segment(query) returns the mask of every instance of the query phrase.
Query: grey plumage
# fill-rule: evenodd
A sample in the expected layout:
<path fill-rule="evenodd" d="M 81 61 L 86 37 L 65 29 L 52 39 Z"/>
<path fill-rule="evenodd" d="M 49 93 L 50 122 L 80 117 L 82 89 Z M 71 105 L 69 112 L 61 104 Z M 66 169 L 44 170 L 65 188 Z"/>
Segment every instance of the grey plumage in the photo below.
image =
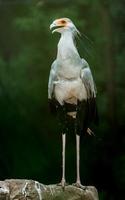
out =
<path fill-rule="evenodd" d="M 63 127 L 68 125 L 70 123 L 66 123 L 66 121 L 69 121 L 69 116 L 75 119 L 79 125 L 77 129 L 78 135 L 80 132 L 87 131 L 88 126 L 90 125 L 92 121 L 97 121 L 97 113 L 96 100 L 95 102 L 96 96 L 96 90 L 91 71 L 89 65 L 85 59 L 81 58 L 74 43 L 74 36 L 75 34 L 68 30 L 62 32 L 60 41 L 59 41 L 58 45 L 57 58 L 53 63 L 51 67 L 48 86 L 48 97 L 51 102 L 51 105 L 55 106 L 55 108 L 58 114 L 61 109 L 61 119 L 63 123 Z M 68 118 L 64 115 L 69 115 Z M 76 114 L 73 113 L 76 112 Z M 63 120 L 62 118 L 63 115 Z"/>
<path fill-rule="evenodd" d="M 79 79 L 81 79 L 83 87 L 85 87 L 87 93 L 86 95 L 88 96 L 84 96 L 81 100 L 85 99 L 89 99 L 94 97 L 95 99 L 96 95 L 96 90 L 92 75 L 90 68 L 87 62 L 83 59 L 81 59 L 81 64 L 80 62 L 78 67 L 77 65 L 77 69 L 74 70 L 73 67 L 73 65 L 71 65 L 72 69 L 70 73 L 70 74 L 67 75 L 67 68 L 65 71 L 63 67 L 63 71 L 60 65 L 57 60 L 54 61 L 51 67 L 50 76 L 49 75 L 48 92 L 48 98 L 51 99 L 54 97 L 55 91 L 55 85 L 61 83 L 62 81 L 62 84 L 67 81 L 72 83 L 73 85 L 73 81 L 79 81 Z M 61 69 L 63 73 L 61 75 Z M 83 91 L 80 91 L 80 93 L 83 93 Z M 61 103 L 64 104 L 64 102 Z M 70 67 L 70 62 L 69 65 Z M 73 73 L 74 71 L 74 75 Z M 64 92 L 63 90 L 62 92 Z M 85 94 L 85 91 L 84 92 Z"/>

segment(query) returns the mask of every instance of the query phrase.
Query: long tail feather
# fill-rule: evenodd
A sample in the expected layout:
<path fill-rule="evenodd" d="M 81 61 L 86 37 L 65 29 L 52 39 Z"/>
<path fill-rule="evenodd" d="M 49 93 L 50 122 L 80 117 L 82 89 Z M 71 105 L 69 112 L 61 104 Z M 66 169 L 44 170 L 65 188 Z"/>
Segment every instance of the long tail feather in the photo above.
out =
<path fill-rule="evenodd" d="M 89 128 L 87 128 L 87 133 L 92 136 L 92 135 L 95 136 L 94 132 Z"/>

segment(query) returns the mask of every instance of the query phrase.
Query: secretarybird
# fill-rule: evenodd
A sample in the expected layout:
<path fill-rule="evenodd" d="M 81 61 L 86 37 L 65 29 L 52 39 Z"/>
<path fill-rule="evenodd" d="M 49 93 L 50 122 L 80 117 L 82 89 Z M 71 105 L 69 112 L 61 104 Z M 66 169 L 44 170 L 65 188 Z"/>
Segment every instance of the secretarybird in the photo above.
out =
<path fill-rule="evenodd" d="M 81 183 L 80 176 L 80 135 L 86 132 L 91 135 L 93 133 L 89 127 L 92 122 L 96 123 L 97 119 L 96 94 L 96 90 L 91 71 L 88 64 L 85 59 L 81 58 L 75 45 L 74 41 L 75 37 L 79 32 L 76 27 L 73 23 L 69 18 L 62 18 L 54 20 L 50 27 L 52 33 L 57 32 L 61 33 L 61 37 L 58 44 L 57 53 L 57 57 L 53 63 L 51 67 L 48 86 L 48 97 L 50 105 L 55 108 L 55 110 L 59 116 L 60 120 L 62 124 L 62 173 L 61 186 L 64 188 L 66 184 L 65 173 L 65 154 L 66 138 L 66 134 L 70 129 L 72 123 L 74 131 L 76 135 L 76 160 L 77 174 L 75 186 L 82 188 L 84 188 Z"/>

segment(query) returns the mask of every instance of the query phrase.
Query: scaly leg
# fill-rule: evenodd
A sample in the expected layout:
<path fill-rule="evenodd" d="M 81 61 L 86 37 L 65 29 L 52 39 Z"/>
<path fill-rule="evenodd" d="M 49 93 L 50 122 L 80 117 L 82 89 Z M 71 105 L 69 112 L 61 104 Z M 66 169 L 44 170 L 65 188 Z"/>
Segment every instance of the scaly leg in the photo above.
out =
<path fill-rule="evenodd" d="M 64 190 L 66 184 L 65 175 L 65 154 L 66 140 L 66 134 L 62 134 L 62 176 L 61 183 L 58 185 L 61 185 Z"/>
<path fill-rule="evenodd" d="M 80 175 L 80 136 L 76 134 L 76 163 L 77 171 L 77 175 L 76 184 L 79 184 L 77 185 L 81 184 Z"/>
<path fill-rule="evenodd" d="M 76 167 L 77 169 L 76 173 L 77 171 L 76 183 L 74 184 L 73 185 L 80 188 L 85 189 L 87 188 L 81 184 L 80 175 L 80 136 L 76 134 Z"/>

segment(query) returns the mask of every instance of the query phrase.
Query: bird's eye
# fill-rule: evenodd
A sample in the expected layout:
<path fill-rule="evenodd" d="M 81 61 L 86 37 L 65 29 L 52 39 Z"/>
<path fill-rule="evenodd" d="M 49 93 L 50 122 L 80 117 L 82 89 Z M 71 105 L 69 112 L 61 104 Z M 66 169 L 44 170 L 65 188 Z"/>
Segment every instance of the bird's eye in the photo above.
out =
<path fill-rule="evenodd" d="M 61 23 L 64 24 L 67 22 L 65 20 L 61 20 Z"/>

